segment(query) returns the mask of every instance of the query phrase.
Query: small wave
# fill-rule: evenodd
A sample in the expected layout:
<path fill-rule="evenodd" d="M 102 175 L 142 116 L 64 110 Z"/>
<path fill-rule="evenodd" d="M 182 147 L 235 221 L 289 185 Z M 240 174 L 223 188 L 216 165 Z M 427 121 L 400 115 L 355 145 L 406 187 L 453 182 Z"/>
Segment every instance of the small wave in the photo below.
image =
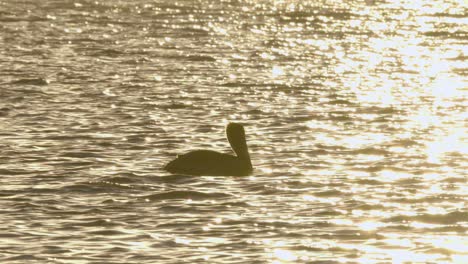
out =
<path fill-rule="evenodd" d="M 399 198 L 389 199 L 393 202 L 395 202 L 405 204 L 409 204 L 430 203 L 435 203 L 451 201 L 457 201 L 462 199 L 462 197 L 457 195 L 445 194 L 446 195 L 425 196 L 427 197 L 417 198 Z"/>
<path fill-rule="evenodd" d="M 21 235 L 20 234 L 12 233 L 2 233 L 4 232 L 0 233 L 0 238 L 12 238 L 21 237 Z"/>
<path fill-rule="evenodd" d="M 207 62 L 213 62 L 217 60 L 213 57 L 205 55 L 190 55 L 185 58 L 189 61 L 193 61 L 200 62 L 198 61 Z"/>
<path fill-rule="evenodd" d="M 414 221 L 426 223 L 437 224 L 455 224 L 459 222 L 468 222 L 468 212 L 455 211 L 447 214 L 425 214 L 413 216 L 407 216 L 405 215 L 397 216 L 386 219 L 387 222 L 409 222 Z"/>
<path fill-rule="evenodd" d="M 347 194 L 337 190 L 327 190 L 329 191 L 325 191 L 317 192 L 313 193 L 314 196 L 321 197 L 333 197 L 337 196 L 340 197 Z"/>
<path fill-rule="evenodd" d="M 61 188 L 61 191 L 68 192 L 75 192 L 94 193 L 99 192 L 96 187 L 88 183 L 77 183 L 79 184 L 74 184 L 65 186 Z"/>
<path fill-rule="evenodd" d="M 375 148 L 373 147 L 366 147 L 368 148 L 364 148 L 350 151 L 351 154 L 355 154 L 372 155 L 385 155 L 390 153 L 387 150 Z"/>
<path fill-rule="evenodd" d="M 117 226 L 119 225 L 114 222 L 112 222 L 107 220 L 101 219 L 97 219 L 99 220 L 91 220 L 93 221 L 75 223 L 74 225 L 76 226 L 93 227 L 113 226 Z"/>
<path fill-rule="evenodd" d="M 460 177 L 447 177 L 449 178 L 445 178 L 442 182 L 453 183 L 466 183 L 466 178 Z"/>
<path fill-rule="evenodd" d="M 25 260 L 32 261 L 44 261 L 44 263 L 47 263 L 46 259 L 44 258 L 37 257 L 33 255 L 29 254 L 24 254 L 20 255 L 7 258 L 2 259 L 3 263 L 9 263 L 9 261 L 27 261 Z"/>
<path fill-rule="evenodd" d="M 0 22 L 43 22 L 48 20 L 47 18 L 39 16 L 34 16 L 20 17 L 13 15 L 14 16 L 10 15 L 8 16 L 4 16 L 0 17 Z"/>
<path fill-rule="evenodd" d="M 10 84 L 23 85 L 29 85 L 44 86 L 49 84 L 49 82 L 47 79 L 41 78 L 33 78 L 29 79 L 21 79 L 14 81 L 10 82 Z"/>
<path fill-rule="evenodd" d="M 336 240 L 350 240 L 361 239 L 365 240 L 372 239 L 384 239 L 385 237 L 386 236 L 380 234 L 377 232 L 361 232 L 357 230 L 351 229 L 344 229 L 338 231 L 333 234 L 332 234 L 319 235 L 320 237 L 333 239 Z"/>
<path fill-rule="evenodd" d="M 34 171 L 27 171 L 19 169 L 0 169 L 0 175 L 19 175 L 32 174 L 37 173 Z"/>
<path fill-rule="evenodd" d="M 91 182 L 82 183 L 78 183 L 66 186 L 65 186 L 59 189 L 63 192 L 71 193 L 69 192 L 86 193 L 98 193 L 123 189 L 129 189 L 134 188 L 126 185 L 118 184 L 110 182 L 102 181 L 89 181 Z"/>
<path fill-rule="evenodd" d="M 422 144 L 417 142 L 417 141 L 409 139 L 399 139 L 401 140 L 397 140 L 393 141 L 391 145 L 389 146 L 401 146 L 406 147 L 411 146 L 420 145 Z"/>
<path fill-rule="evenodd" d="M 59 141 L 66 140 L 89 140 L 93 139 L 93 137 L 88 135 L 50 135 L 42 138 L 42 139 L 49 140 L 55 140 Z"/>
<path fill-rule="evenodd" d="M 102 156 L 92 152 L 87 152 L 81 151 L 79 152 L 66 152 L 61 154 L 62 157 L 79 158 L 102 158 Z"/>
<path fill-rule="evenodd" d="M 343 215 L 343 213 L 342 212 L 331 209 L 327 209 L 325 210 L 321 210 L 313 214 L 316 216 L 334 216 Z"/>
<path fill-rule="evenodd" d="M 220 204 L 221 206 L 236 207 L 249 207 L 252 205 L 247 202 L 228 202 Z"/>
<path fill-rule="evenodd" d="M 103 50 L 102 50 L 95 52 L 91 54 L 90 55 L 94 57 L 100 57 L 98 56 L 107 57 L 118 57 L 126 53 L 123 52 L 115 49 L 105 49 Z"/>
<path fill-rule="evenodd" d="M 167 110 L 168 109 L 185 109 L 193 107 L 194 106 L 186 104 L 180 103 L 174 103 L 174 102 L 170 104 L 160 105 L 159 108 Z"/>
<path fill-rule="evenodd" d="M 467 35 L 466 32 L 462 31 L 457 31 L 453 32 L 447 31 L 428 31 L 423 33 L 425 36 L 430 37 L 450 38 L 453 39 L 466 39 Z"/>
<path fill-rule="evenodd" d="M 0 117 L 4 117 L 8 116 L 11 110 L 12 110 L 11 108 L 3 107 L 4 108 L 0 108 Z"/>
<path fill-rule="evenodd" d="M 370 179 L 360 179 L 356 180 L 356 183 L 360 184 L 371 185 L 380 185 L 385 184 L 384 182 L 376 180 Z"/>
<path fill-rule="evenodd" d="M 126 235 L 126 233 L 120 231 L 114 230 L 97 230 L 99 231 L 86 232 L 89 234 L 95 236 L 95 235 L 102 236 L 111 236 Z"/>
<path fill-rule="evenodd" d="M 61 254 L 71 252 L 71 250 L 62 248 L 63 247 L 57 246 L 43 246 L 43 250 L 42 253 L 47 254 Z"/>
<path fill-rule="evenodd" d="M 169 176 L 165 176 L 157 177 L 157 181 L 161 181 L 163 183 L 184 183 L 193 182 L 196 178 L 196 177 L 188 175 L 171 175 Z"/>
<path fill-rule="evenodd" d="M 146 196 L 142 197 L 143 199 L 147 199 L 153 201 L 157 200 L 176 199 L 188 199 L 197 200 L 208 199 L 225 198 L 230 197 L 230 195 L 223 193 L 209 193 L 194 191 L 171 191 L 167 192 L 163 192 Z"/>
<path fill-rule="evenodd" d="M 354 105 L 356 104 L 352 102 L 347 100 L 339 99 L 335 99 L 337 100 L 333 100 L 328 102 L 329 104 L 338 105 Z"/>
<path fill-rule="evenodd" d="M 102 182 L 106 182 L 114 184 L 131 184 L 137 182 L 136 180 L 131 178 L 127 176 L 113 176 L 115 177 L 110 177 L 104 178 L 100 181 Z"/>
<path fill-rule="evenodd" d="M 381 114 L 379 115 L 386 114 L 395 114 L 401 111 L 394 107 L 385 107 L 375 106 L 371 106 L 369 107 L 364 107 L 358 111 L 360 112 L 358 113 L 364 113 L 369 114 L 367 113 L 376 114 Z"/>

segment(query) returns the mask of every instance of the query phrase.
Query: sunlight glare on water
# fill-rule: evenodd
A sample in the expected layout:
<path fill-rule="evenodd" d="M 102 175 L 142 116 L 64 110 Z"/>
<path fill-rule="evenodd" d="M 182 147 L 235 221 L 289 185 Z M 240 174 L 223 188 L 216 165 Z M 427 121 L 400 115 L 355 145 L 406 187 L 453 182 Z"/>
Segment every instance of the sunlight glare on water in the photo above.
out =
<path fill-rule="evenodd" d="M 0 1 L 0 173 L 1 195 L 0 263 L 270 263 L 468 263 L 467 160 L 467 6 L 464 0 L 412 1 L 309 1 L 287 0 L 81 1 Z M 249 177 L 195 176 L 172 174 L 160 169 L 178 154 L 199 148 L 231 153 L 224 129 L 230 121 L 244 124 L 254 171 Z"/>

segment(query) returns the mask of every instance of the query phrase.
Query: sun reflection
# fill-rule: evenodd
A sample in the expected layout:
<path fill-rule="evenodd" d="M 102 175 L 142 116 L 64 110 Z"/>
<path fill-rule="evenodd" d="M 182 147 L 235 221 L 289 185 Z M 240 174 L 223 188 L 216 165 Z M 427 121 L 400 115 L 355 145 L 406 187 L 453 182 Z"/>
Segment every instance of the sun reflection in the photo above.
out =
<path fill-rule="evenodd" d="M 441 237 L 435 237 L 431 238 L 426 242 L 432 243 L 435 247 L 439 248 L 443 248 L 455 253 L 467 254 L 466 259 L 468 259 L 468 239 L 466 238 L 461 237 L 457 236 L 445 236 Z"/>
<path fill-rule="evenodd" d="M 445 154 L 451 152 L 456 152 L 462 155 L 468 155 L 468 145 L 463 139 L 465 133 L 464 129 L 454 129 L 450 135 L 441 137 L 433 141 L 426 143 L 426 152 L 428 161 L 434 163 L 440 163 Z"/>
<path fill-rule="evenodd" d="M 277 261 L 272 263 L 278 263 L 295 261 L 299 259 L 298 258 L 292 251 L 281 249 L 274 249 L 273 252 L 274 257 L 278 259 L 280 262 Z"/>
<path fill-rule="evenodd" d="M 150 249 L 150 245 L 148 243 L 144 242 L 134 241 L 130 241 L 132 242 L 126 242 L 128 246 L 129 249 L 133 251 L 149 250 Z"/>
<path fill-rule="evenodd" d="M 412 222 L 408 225 L 414 228 L 421 229 L 427 229 L 440 227 L 440 225 L 432 224 L 423 223 L 419 222 Z"/>
<path fill-rule="evenodd" d="M 367 222 L 358 223 L 357 225 L 361 230 L 368 231 L 372 231 L 378 229 L 378 228 L 386 226 L 384 223 L 378 222 L 367 221 Z"/>
<path fill-rule="evenodd" d="M 276 78 L 280 76 L 284 75 L 284 71 L 281 67 L 277 66 L 273 66 L 272 71 L 271 69 L 271 73 L 272 77 Z"/>
<path fill-rule="evenodd" d="M 191 241 L 187 239 L 179 237 L 176 237 L 174 240 L 174 242 L 178 244 L 189 245 L 191 244 Z"/>
<path fill-rule="evenodd" d="M 386 182 L 391 182 L 400 180 L 407 179 L 414 177 L 414 175 L 408 173 L 396 171 L 384 170 L 379 172 L 378 173 L 378 180 Z"/>

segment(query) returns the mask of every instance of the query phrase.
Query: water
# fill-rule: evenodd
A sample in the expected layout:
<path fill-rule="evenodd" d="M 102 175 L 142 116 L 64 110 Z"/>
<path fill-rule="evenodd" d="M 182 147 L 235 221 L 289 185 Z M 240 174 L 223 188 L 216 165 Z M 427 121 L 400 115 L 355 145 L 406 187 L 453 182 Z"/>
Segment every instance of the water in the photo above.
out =
<path fill-rule="evenodd" d="M 467 7 L 464 1 L 214 1 L 64 1 L 0 0 L 0 241 L 0 263 L 416 263 L 468 263 L 467 163 Z M 255 172 L 251 177 L 197 177 L 169 174 L 159 169 L 177 154 L 198 148 L 230 152 L 223 128 L 230 121 L 244 122 Z"/>

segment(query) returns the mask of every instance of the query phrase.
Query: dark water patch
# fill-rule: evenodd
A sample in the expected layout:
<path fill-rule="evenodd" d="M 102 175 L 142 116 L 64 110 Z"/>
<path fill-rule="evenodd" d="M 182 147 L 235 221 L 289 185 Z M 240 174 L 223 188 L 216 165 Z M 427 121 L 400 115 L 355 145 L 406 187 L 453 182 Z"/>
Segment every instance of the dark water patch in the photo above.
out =
<path fill-rule="evenodd" d="M 174 221 L 166 223 L 159 224 L 154 228 L 161 229 L 172 229 L 176 230 L 183 229 L 187 229 L 197 227 L 201 224 L 196 221 L 192 222 L 193 221 L 182 221 L 178 220 L 180 221 L 174 222 Z M 178 212 L 181 213 L 182 213 L 182 211 Z"/>
<path fill-rule="evenodd" d="M 28 254 L 21 254 L 14 256 L 0 259 L 1 262 L 4 263 L 12 263 L 18 261 L 40 261 L 46 263 L 47 263 L 47 258 L 43 257 L 38 257 L 34 255 Z"/>
<path fill-rule="evenodd" d="M 96 139 L 91 135 L 86 135 L 75 134 L 71 135 L 49 135 L 42 138 L 40 139 L 52 140 L 56 140 L 60 141 L 65 140 L 91 140 Z"/>
<path fill-rule="evenodd" d="M 436 13 L 426 14 L 423 16 L 432 17 L 445 18 L 443 17 L 452 18 L 466 18 L 466 13 L 451 13 L 435 12 Z"/>
<path fill-rule="evenodd" d="M 456 211 L 446 214 L 424 214 L 413 216 L 408 216 L 404 215 L 392 217 L 384 220 L 387 222 L 411 222 L 413 221 L 434 224 L 455 224 L 461 222 L 468 222 L 468 212 Z"/>
<path fill-rule="evenodd" d="M 83 222 L 79 221 L 73 223 L 73 225 L 77 226 L 92 227 L 106 227 L 119 226 L 121 225 L 117 223 L 109 220 L 99 219 L 95 220 L 87 221 Z"/>
<path fill-rule="evenodd" d="M 323 191 L 311 193 L 313 195 L 319 197 L 338 197 L 349 196 L 349 194 L 341 192 L 342 191 L 336 190 L 326 190 L 328 191 Z"/>
<path fill-rule="evenodd" d="M 367 148 L 358 149 L 349 151 L 350 154 L 355 154 L 355 155 L 359 154 L 368 155 L 388 155 L 390 152 L 384 149 L 373 147 L 365 147 Z"/>
<path fill-rule="evenodd" d="M 4 107 L 0 108 L 0 117 L 7 117 L 10 113 L 12 110 L 12 109 L 7 107 Z"/>
<path fill-rule="evenodd" d="M 95 182 L 89 181 L 91 182 L 87 182 L 77 183 L 65 186 L 60 188 L 60 192 L 73 193 L 84 193 L 93 194 L 112 191 L 116 189 L 127 189 L 130 187 L 125 187 L 121 185 L 115 184 L 110 184 L 99 182 Z"/>
<path fill-rule="evenodd" d="M 320 188 L 324 187 L 324 184 L 320 183 L 312 182 L 305 182 L 300 180 L 290 179 L 289 179 L 281 181 L 283 182 L 289 186 L 292 187 L 303 189 L 316 188 Z"/>
<path fill-rule="evenodd" d="M 162 58 L 175 60 L 183 62 L 183 61 L 190 62 L 214 62 L 217 60 L 213 57 L 208 55 L 181 55 L 167 54 L 161 56 Z"/>
<path fill-rule="evenodd" d="M 186 60 L 196 62 L 214 62 L 217 60 L 214 57 L 206 55 L 190 55 L 185 57 Z"/>
<path fill-rule="evenodd" d="M 450 58 L 447 60 L 460 61 L 464 61 L 468 60 L 468 55 L 464 55 L 463 53 L 460 53 L 458 56 Z M 463 71 L 463 72 L 466 71 L 466 68 L 458 68 L 458 70 Z M 456 67 L 455 69 L 457 69 Z"/>
<path fill-rule="evenodd" d="M 31 15 L 23 16 L 19 16 L 16 14 L 8 14 L 10 15 L 2 16 L 0 18 L 0 22 L 9 22 L 13 23 L 24 22 L 43 22 L 48 21 L 48 18 L 41 16 Z"/>
<path fill-rule="evenodd" d="M 334 216 L 343 215 L 343 212 L 342 212 L 335 210 L 331 209 L 328 209 L 324 210 L 320 210 L 314 213 L 315 216 Z"/>
<path fill-rule="evenodd" d="M 122 246 L 116 246 L 105 250 L 105 253 L 97 255 L 95 255 L 95 257 L 99 257 L 100 255 L 104 258 L 106 258 L 108 257 L 108 253 L 120 253 L 129 252 L 129 249 Z"/>
<path fill-rule="evenodd" d="M 369 166 L 354 166 L 356 170 L 361 171 L 373 173 L 381 171 L 385 169 L 386 169 L 386 167 L 382 165 L 373 165 Z"/>
<path fill-rule="evenodd" d="M 77 151 L 73 152 L 65 152 L 60 154 L 61 157 L 80 158 L 103 158 L 103 156 L 98 154 L 94 152 L 89 151 Z"/>
<path fill-rule="evenodd" d="M 13 233 L 6 233 L 0 232 L 0 238 L 12 238 L 19 237 L 23 236 L 21 234 Z"/>
<path fill-rule="evenodd" d="M 35 171 L 20 169 L 1 169 L 0 167 L 0 175 L 8 176 L 9 175 L 28 175 L 38 173 Z"/>
<path fill-rule="evenodd" d="M 455 253 L 461 254 L 465 253 L 465 252 L 454 250 L 450 250 L 445 248 L 429 247 L 428 248 L 424 248 L 419 250 L 419 252 L 421 252 L 429 254 L 436 254 L 445 255 L 446 259 L 444 260 L 448 263 L 449 263 L 453 260 L 452 259 L 450 256 Z M 440 261 L 441 259 L 439 258 L 438 260 Z"/>
<path fill-rule="evenodd" d="M 19 85 L 26 85 L 43 86 L 47 85 L 51 82 L 50 81 L 44 78 L 33 78 L 29 79 L 21 79 L 14 81 L 10 82 L 10 84 Z M 42 93 L 42 91 L 36 91 L 34 92 L 38 92 Z M 29 90 L 32 91 L 34 90 Z"/>
<path fill-rule="evenodd" d="M 211 193 L 206 192 L 190 191 L 170 191 L 168 192 L 163 192 L 146 196 L 141 197 L 141 198 L 146 199 L 153 201 L 165 200 L 172 199 L 189 199 L 196 200 L 211 199 L 215 199 L 226 198 L 231 197 L 231 195 L 224 193 L 211 192 Z"/>
<path fill-rule="evenodd" d="M 389 201 L 405 204 L 410 204 L 431 203 L 436 203 L 454 201 L 460 201 L 464 199 L 464 197 L 462 196 L 457 195 L 443 194 L 445 195 L 428 196 L 420 198 L 409 198 L 403 197 L 405 198 L 390 198 Z M 398 194 L 394 196 L 400 196 Z"/>
<path fill-rule="evenodd" d="M 144 144 L 146 141 L 146 134 L 142 134 L 144 135 L 130 135 L 125 137 L 125 141 L 132 144 L 137 144 L 131 146 L 130 149 L 146 149 L 147 147 L 148 146 L 138 145 L 140 144 Z"/>
<path fill-rule="evenodd" d="M 178 103 L 172 102 L 171 104 L 159 105 L 158 108 L 167 110 L 172 109 L 188 109 L 193 108 L 193 106 L 192 104 L 188 104 Z"/>
<path fill-rule="evenodd" d="M 196 181 L 199 177 L 192 176 L 188 175 L 171 175 L 167 176 L 163 176 L 151 178 L 158 182 L 167 183 L 191 183 Z"/>
<path fill-rule="evenodd" d="M 423 33 L 425 36 L 430 37 L 436 37 L 446 39 L 455 39 L 466 40 L 468 37 L 468 32 L 462 31 L 456 31 L 452 32 L 448 31 L 444 31 L 440 30 L 441 31 L 428 31 Z"/>
<path fill-rule="evenodd" d="M 381 181 L 370 179 L 359 179 L 355 181 L 357 184 L 374 185 L 383 185 L 387 183 Z"/>
<path fill-rule="evenodd" d="M 467 178 L 459 177 L 448 177 L 444 179 L 443 178 L 442 182 L 451 183 L 467 183 Z"/>
<path fill-rule="evenodd" d="M 44 188 L 38 187 L 34 187 L 32 188 L 28 188 L 24 189 L 24 193 L 31 194 L 31 195 L 44 194 L 53 194 L 57 192 L 57 190 L 52 188 Z M 47 202 L 58 203 L 54 200 L 49 200 L 51 201 L 47 201 Z"/>
<path fill-rule="evenodd" d="M 81 169 L 86 169 L 96 164 L 96 162 L 90 161 L 69 161 L 65 162 L 58 162 L 64 169 L 69 171 L 73 171 Z"/>
<path fill-rule="evenodd" d="M 180 213 L 193 213 L 198 211 L 196 210 L 192 207 L 177 205 L 163 205 L 165 206 L 160 206 L 159 209 L 160 210 L 165 213 L 177 214 Z"/>
<path fill-rule="evenodd" d="M 94 52 L 89 54 L 89 56 L 96 57 L 109 57 L 113 58 L 120 57 L 125 55 L 125 52 L 116 49 L 108 48 L 110 49 L 105 49 L 97 51 Z"/>
<path fill-rule="evenodd" d="M 96 231 L 85 232 L 89 235 L 96 236 L 118 236 L 127 235 L 127 233 L 116 230 L 98 230 Z M 95 238 L 90 238 L 88 239 L 92 240 Z"/>
<path fill-rule="evenodd" d="M 219 204 L 220 206 L 224 206 L 229 208 L 232 207 L 238 207 L 242 208 L 251 207 L 253 206 L 247 202 L 228 202 Z"/>
<path fill-rule="evenodd" d="M 367 107 L 359 107 L 357 111 L 357 113 L 368 114 L 377 114 L 381 115 L 396 114 L 401 113 L 401 110 L 395 107 L 387 107 L 373 106 L 369 106 Z"/>
<path fill-rule="evenodd" d="M 42 253 L 45 254 L 62 254 L 71 252 L 71 250 L 63 248 L 64 247 L 58 246 L 49 246 L 47 245 L 42 247 Z"/>
<path fill-rule="evenodd" d="M 380 204 L 361 204 L 363 205 L 358 205 L 353 208 L 355 210 L 386 210 L 390 207 Z"/>

